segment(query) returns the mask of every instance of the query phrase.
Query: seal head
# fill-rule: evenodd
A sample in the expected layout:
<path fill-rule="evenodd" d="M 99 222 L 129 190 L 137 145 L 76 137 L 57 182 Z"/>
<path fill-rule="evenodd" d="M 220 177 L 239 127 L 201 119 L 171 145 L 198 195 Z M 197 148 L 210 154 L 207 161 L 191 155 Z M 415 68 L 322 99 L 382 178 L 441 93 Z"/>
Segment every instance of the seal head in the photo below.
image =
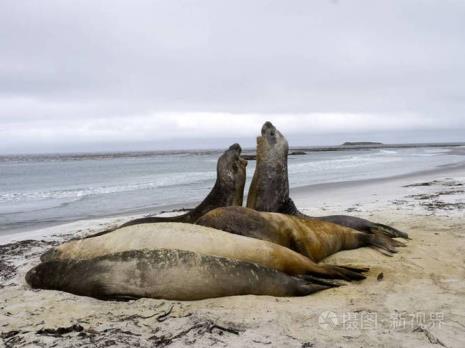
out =
<path fill-rule="evenodd" d="M 225 205 L 236 205 L 241 206 L 243 202 L 244 187 L 246 179 L 246 173 L 247 161 L 240 157 L 242 150 L 239 144 L 235 143 L 229 147 L 229 149 L 223 153 L 220 157 L 217 164 L 217 180 L 214 186 L 219 190 L 223 190 Z"/>
<path fill-rule="evenodd" d="M 283 199 L 289 196 L 289 184 L 287 172 L 288 143 L 285 137 L 276 128 L 271 122 L 266 121 L 261 130 L 261 136 L 257 137 L 257 161 L 256 168 L 249 191 L 247 203 L 247 207 L 255 210 L 272 212 L 277 211 L 283 203 Z"/>

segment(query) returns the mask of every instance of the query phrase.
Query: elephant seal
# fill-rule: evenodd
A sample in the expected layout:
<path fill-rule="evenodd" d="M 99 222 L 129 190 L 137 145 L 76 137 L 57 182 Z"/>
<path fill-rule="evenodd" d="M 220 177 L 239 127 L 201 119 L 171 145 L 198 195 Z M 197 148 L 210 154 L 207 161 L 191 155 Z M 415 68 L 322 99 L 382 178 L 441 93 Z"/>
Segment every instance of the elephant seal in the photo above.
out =
<path fill-rule="evenodd" d="M 306 274 L 324 278 L 336 278 L 349 280 L 366 278 L 361 272 L 366 270 L 348 267 L 323 264 L 319 265 L 308 258 L 287 248 L 270 242 L 233 234 L 202 226 L 182 223 L 157 223 L 153 224 L 142 224 L 125 227 L 108 234 L 95 237 L 67 242 L 46 252 L 41 257 L 41 261 L 84 260 L 125 251 L 147 249 L 153 250 L 162 249 L 173 249 L 190 251 L 199 254 L 234 259 L 254 263 L 292 275 Z"/>
<path fill-rule="evenodd" d="M 312 260 L 317 262 L 339 251 L 353 249 L 365 246 L 369 246 L 381 249 L 389 254 L 397 252 L 395 247 L 403 244 L 380 233 L 368 234 L 329 222 L 312 219 L 304 219 L 294 216 L 276 213 L 259 212 L 248 208 L 238 207 L 224 207 L 210 211 L 199 219 L 196 224 L 210 227 L 232 233 L 264 240 L 284 246 L 306 256 Z"/>
<path fill-rule="evenodd" d="M 87 237 L 87 238 L 105 234 L 113 231 L 119 228 L 139 224 L 161 222 L 178 222 L 193 223 L 204 214 L 213 209 L 225 206 L 242 206 L 243 201 L 244 187 L 246 179 L 246 171 L 247 161 L 240 157 L 242 149 L 237 143 L 230 146 L 219 158 L 217 164 L 217 178 L 213 188 L 204 200 L 194 209 L 184 214 L 171 217 L 147 217 L 131 220 L 117 227 L 100 232 Z"/>
<path fill-rule="evenodd" d="M 217 297 L 239 295 L 302 296 L 334 286 L 329 284 L 317 284 L 303 278 L 291 276 L 281 272 L 252 263 L 215 256 L 203 255 L 189 251 L 167 249 L 149 250 L 145 249 L 124 251 L 84 260 L 49 261 L 38 265 L 29 271 L 26 276 L 27 283 L 34 288 L 60 290 L 83 296 L 89 296 L 101 299 L 127 300 L 145 297 L 172 300 L 198 300 Z"/>
<path fill-rule="evenodd" d="M 247 202 L 247 207 L 255 210 L 269 212 L 278 212 L 291 215 L 295 215 L 303 218 L 316 219 L 330 222 L 358 230 L 366 233 L 381 232 L 391 237 L 400 237 L 408 239 L 408 234 L 386 225 L 371 222 L 365 219 L 351 216 L 341 215 L 337 215 L 317 217 L 313 217 L 303 214 L 297 209 L 289 195 L 289 187 L 287 161 L 288 161 L 288 143 L 285 137 L 273 126 L 271 122 L 266 122 L 263 126 L 261 132 L 261 136 L 257 137 L 257 162 L 256 167 L 249 191 Z"/>

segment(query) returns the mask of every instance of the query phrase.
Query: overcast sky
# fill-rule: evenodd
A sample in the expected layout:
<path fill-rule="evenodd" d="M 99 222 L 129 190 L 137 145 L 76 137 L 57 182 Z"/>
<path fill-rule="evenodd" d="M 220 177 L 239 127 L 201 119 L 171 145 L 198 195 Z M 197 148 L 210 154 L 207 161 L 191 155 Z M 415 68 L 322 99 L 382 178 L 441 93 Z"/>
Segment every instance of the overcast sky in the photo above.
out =
<path fill-rule="evenodd" d="M 220 148 L 238 140 L 243 146 L 253 146 L 262 123 L 267 120 L 274 122 L 288 138 L 291 145 L 324 145 L 359 140 L 388 142 L 465 141 L 465 0 L 388 0 L 240 1 L 236 0 L 188 1 L 63 1 L 1 0 L 0 5 L 0 153 L 129 150 L 196 148 Z"/>

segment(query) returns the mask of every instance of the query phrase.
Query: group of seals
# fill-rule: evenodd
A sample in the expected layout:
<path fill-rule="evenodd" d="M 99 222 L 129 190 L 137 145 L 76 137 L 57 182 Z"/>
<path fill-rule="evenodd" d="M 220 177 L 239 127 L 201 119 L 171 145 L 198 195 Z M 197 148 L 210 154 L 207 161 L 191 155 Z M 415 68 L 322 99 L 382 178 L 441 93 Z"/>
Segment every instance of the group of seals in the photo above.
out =
<path fill-rule="evenodd" d="M 288 144 L 287 140 L 271 122 L 266 122 L 263 126 L 261 132 L 261 136 L 257 137 L 257 162 L 256 167 L 249 192 L 247 202 L 247 207 L 255 210 L 269 212 L 277 212 L 290 215 L 294 215 L 303 218 L 316 219 L 333 223 L 344 226 L 363 232 L 368 233 L 381 232 L 391 237 L 400 237 L 408 239 L 408 234 L 386 225 L 371 222 L 365 219 L 351 216 L 341 215 L 337 215 L 317 217 L 311 217 L 300 212 L 296 207 L 289 195 L 289 186 L 287 162 L 288 160 Z"/>
<path fill-rule="evenodd" d="M 123 300 L 142 297 L 148 297 L 178 300 L 195 300 L 213 297 L 248 294 L 280 296 L 298 296 L 337 286 L 331 279 L 363 280 L 366 268 L 318 264 L 320 260 L 338 251 L 366 246 L 376 247 L 387 253 L 396 252 L 395 247 L 403 245 L 389 237 L 406 236 L 402 232 L 361 219 L 350 217 L 325 217 L 316 219 L 304 215 L 297 210 L 289 196 L 287 165 L 288 142 L 271 123 L 267 122 L 262 129 L 262 136 L 257 138 L 257 165 L 249 192 L 246 209 L 242 207 L 247 162 L 240 157 L 241 147 L 235 143 L 219 157 L 217 168 L 217 180 L 212 190 L 202 203 L 188 213 L 173 218 L 149 217 L 129 221 L 118 228 L 102 232 L 84 239 L 69 242 L 48 251 L 41 258 L 42 263 L 30 270 L 25 279 L 34 288 L 53 289 L 96 298 Z"/>
<path fill-rule="evenodd" d="M 129 226 L 100 236 L 68 242 L 50 250 L 40 257 L 42 262 L 27 273 L 26 280 L 33 287 L 37 288 L 61 290 L 76 294 L 104 299 L 125 300 L 142 297 L 149 297 L 179 300 L 194 300 L 224 296 L 250 294 L 280 296 L 295 296 L 306 295 L 338 285 L 320 278 L 337 278 L 349 280 L 358 280 L 366 278 L 362 273 L 365 269 L 335 266 L 324 264 L 319 265 L 307 258 L 289 249 L 270 242 L 236 235 L 200 226 L 181 223 L 158 223 Z"/>
<path fill-rule="evenodd" d="M 323 278 L 337 278 L 349 280 L 366 278 L 360 273 L 365 269 L 348 268 L 324 264 L 317 264 L 308 258 L 285 247 L 271 242 L 233 234 L 202 226 L 180 223 L 158 223 L 156 224 L 141 224 L 122 228 L 107 234 L 91 238 L 67 242 L 46 252 L 41 258 L 42 262 L 91 259 L 113 253 L 135 250 L 147 249 L 151 250 L 164 249 L 175 249 L 193 252 L 198 254 L 229 258 L 254 263 L 292 275 L 301 275 L 305 274 Z"/>

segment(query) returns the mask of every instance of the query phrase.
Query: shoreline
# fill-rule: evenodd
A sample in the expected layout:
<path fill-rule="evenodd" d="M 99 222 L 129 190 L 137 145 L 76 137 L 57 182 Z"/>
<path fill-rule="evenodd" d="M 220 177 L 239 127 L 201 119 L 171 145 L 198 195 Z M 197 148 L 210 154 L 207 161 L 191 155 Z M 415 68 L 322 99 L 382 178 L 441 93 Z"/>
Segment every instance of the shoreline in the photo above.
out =
<path fill-rule="evenodd" d="M 297 206 L 306 213 L 319 214 L 341 213 L 359 216 L 376 222 L 385 223 L 408 232 L 412 239 L 392 257 L 388 257 L 373 249 L 365 248 L 339 252 L 322 262 L 371 267 L 365 280 L 351 283 L 304 297 L 278 298 L 266 296 L 238 296 L 186 302 L 146 299 L 126 302 L 102 301 L 57 291 L 31 290 L 24 280 L 25 273 L 39 262 L 39 256 L 49 248 L 69 239 L 97 232 L 116 223 L 115 219 L 87 220 L 41 230 L 46 235 L 0 246 L 0 342 L 7 346 L 50 345 L 83 346 L 101 346 L 111 344 L 126 346 L 187 346 L 191 345 L 320 347 L 401 346 L 405 347 L 430 346 L 460 347 L 464 345 L 465 311 L 465 266 L 463 258 L 465 251 L 465 233 L 463 229 L 465 206 L 465 167 L 439 172 L 373 182 L 363 185 L 348 185 L 321 190 L 293 192 Z"/>
<path fill-rule="evenodd" d="M 312 192 L 317 191 L 337 189 L 342 189 L 355 186 L 361 187 L 378 183 L 388 183 L 398 181 L 414 179 L 425 178 L 432 176 L 451 175 L 465 171 L 465 161 L 459 163 L 440 166 L 426 170 L 417 171 L 409 173 L 385 177 L 356 180 L 343 181 L 308 185 L 301 186 L 289 189 L 291 193 L 299 195 L 301 194 L 306 195 Z"/>
<path fill-rule="evenodd" d="M 27 228 L 34 224 L 32 223 L 26 227 L 13 230 L 12 232 L 4 231 L 0 234 L 0 244 L 11 240 L 19 240 L 14 235 L 20 236 L 37 235 L 41 235 L 40 231 L 70 225 L 95 221 L 106 221 L 109 223 L 114 223 L 147 216 L 167 215 L 177 215 L 179 209 L 190 209 L 197 205 L 202 201 L 194 201 L 190 202 L 165 205 L 151 208 L 144 208 L 126 211 L 110 215 L 106 215 L 92 218 L 57 222 L 44 223 L 38 228 Z M 465 162 L 462 162 L 438 167 L 427 170 L 413 172 L 399 175 L 384 177 L 366 179 L 345 181 L 324 183 L 300 186 L 295 187 L 290 189 L 291 196 L 297 199 L 313 194 L 323 194 L 329 191 L 341 190 L 356 186 L 360 188 L 372 185 L 378 183 L 387 183 L 402 180 L 412 179 L 435 175 L 460 172 L 465 169 Z M 245 194 L 244 201 L 245 203 L 247 198 Z M 310 208 L 314 205 L 310 203 Z"/>

